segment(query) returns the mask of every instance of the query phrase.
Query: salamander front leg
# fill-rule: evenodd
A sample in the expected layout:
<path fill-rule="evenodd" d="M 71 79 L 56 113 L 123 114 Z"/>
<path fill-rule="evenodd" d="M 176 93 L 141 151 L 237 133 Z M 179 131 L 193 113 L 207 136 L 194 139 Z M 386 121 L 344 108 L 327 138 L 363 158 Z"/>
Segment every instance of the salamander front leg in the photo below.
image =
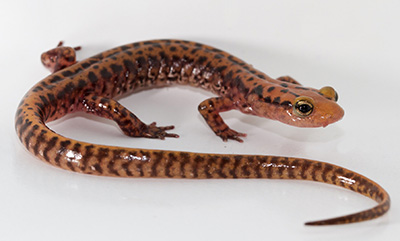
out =
<path fill-rule="evenodd" d="M 93 94 L 86 94 L 82 99 L 81 106 L 81 110 L 86 112 L 92 114 L 110 119 L 115 121 L 123 132 L 126 135 L 134 137 L 143 137 L 150 138 L 165 139 L 165 137 L 172 137 L 176 138 L 180 135 L 165 132 L 174 128 L 174 126 L 170 126 L 158 127 L 155 122 L 148 125 L 144 123 L 137 117 L 131 112 L 115 100 L 103 97 L 100 97 Z"/>
<path fill-rule="evenodd" d="M 207 123 L 217 136 L 221 137 L 223 141 L 227 141 L 229 139 L 235 140 L 240 142 L 244 141 L 239 137 L 245 137 L 247 134 L 237 132 L 237 131 L 230 129 L 228 125 L 224 122 L 219 113 L 222 112 L 234 109 L 234 105 L 232 101 L 226 98 L 222 97 L 217 97 L 215 98 L 211 98 L 204 101 L 197 107 L 199 111 Z"/>

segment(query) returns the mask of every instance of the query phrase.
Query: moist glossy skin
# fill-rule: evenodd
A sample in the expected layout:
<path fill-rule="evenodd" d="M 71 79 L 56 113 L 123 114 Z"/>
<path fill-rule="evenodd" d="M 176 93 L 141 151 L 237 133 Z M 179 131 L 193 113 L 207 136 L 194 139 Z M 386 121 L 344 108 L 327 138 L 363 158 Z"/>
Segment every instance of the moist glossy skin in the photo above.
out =
<path fill-rule="evenodd" d="M 64 137 L 50 130 L 45 123 L 59 118 L 69 113 L 80 111 L 114 120 L 127 136 L 155 138 L 176 137 L 179 135 L 167 132 L 174 126 L 158 127 L 155 123 L 145 124 L 136 116 L 116 101 L 115 97 L 149 88 L 167 86 L 175 84 L 185 84 L 210 90 L 218 96 L 200 102 L 199 111 L 212 130 L 225 141 L 229 139 L 240 141 L 245 134 L 230 129 L 221 118 L 220 112 L 236 109 L 246 113 L 280 121 L 284 123 L 301 127 L 323 127 L 341 119 L 344 113 L 337 103 L 337 93 L 330 87 L 324 87 L 319 90 L 302 86 L 295 80 L 287 76 L 273 79 L 237 58 L 225 52 L 202 44 L 179 40 L 155 40 L 130 44 L 109 50 L 87 59 L 76 63 L 74 49 L 60 45 L 42 55 L 42 62 L 54 73 L 36 84 L 23 98 L 16 113 L 16 131 L 21 141 L 29 151 L 42 160 L 58 167 L 77 172 L 96 175 L 128 177 L 211 178 L 271 178 L 309 180 L 338 185 L 369 197 L 378 202 L 376 207 L 352 215 L 321 221 L 306 223 L 310 225 L 338 224 L 363 221 L 378 217 L 387 212 L 390 206 L 390 198 L 386 191 L 376 183 L 359 174 L 328 163 L 297 158 L 276 157 L 272 156 L 207 154 L 160 150 L 148 150 L 98 145 L 82 142 Z"/>

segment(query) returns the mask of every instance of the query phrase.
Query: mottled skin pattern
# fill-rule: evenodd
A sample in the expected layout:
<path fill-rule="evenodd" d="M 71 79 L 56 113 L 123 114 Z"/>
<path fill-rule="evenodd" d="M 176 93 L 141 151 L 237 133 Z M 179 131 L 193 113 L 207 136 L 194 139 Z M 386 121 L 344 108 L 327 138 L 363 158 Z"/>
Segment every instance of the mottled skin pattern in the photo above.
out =
<path fill-rule="evenodd" d="M 374 181 L 352 171 L 327 163 L 297 158 L 254 155 L 237 155 L 207 154 L 173 151 L 136 149 L 92 144 L 66 138 L 50 130 L 45 123 L 59 118 L 69 113 L 80 111 L 115 120 L 125 135 L 160 139 L 179 136 L 168 132 L 173 126 L 159 127 L 154 123 L 146 124 L 115 100 L 115 97 L 153 87 L 167 86 L 173 84 L 184 84 L 203 88 L 211 91 L 218 96 L 204 101 L 199 105 L 199 111 L 213 131 L 225 141 L 229 139 L 240 141 L 245 134 L 234 131 L 226 125 L 219 114 L 220 112 L 236 109 L 244 113 L 281 121 L 288 124 L 303 127 L 316 127 L 325 126 L 342 118 L 344 111 L 336 104 L 337 94 L 331 87 L 325 87 L 319 90 L 301 86 L 297 81 L 287 76 L 273 79 L 237 58 L 215 48 L 197 43 L 178 40 L 157 40 L 130 44 L 109 50 L 80 62 L 76 63 L 74 49 L 60 45 L 42 55 L 42 62 L 54 73 L 38 83 L 25 95 L 18 108 L 16 115 L 16 131 L 21 141 L 29 151 L 42 160 L 58 167 L 77 172 L 96 175 L 126 177 L 193 178 L 264 178 L 310 180 L 337 185 L 367 196 L 379 203 L 376 207 L 354 214 L 326 220 L 306 223 L 308 225 L 340 224 L 363 221 L 378 217 L 387 212 L 390 206 L 389 194 Z"/>

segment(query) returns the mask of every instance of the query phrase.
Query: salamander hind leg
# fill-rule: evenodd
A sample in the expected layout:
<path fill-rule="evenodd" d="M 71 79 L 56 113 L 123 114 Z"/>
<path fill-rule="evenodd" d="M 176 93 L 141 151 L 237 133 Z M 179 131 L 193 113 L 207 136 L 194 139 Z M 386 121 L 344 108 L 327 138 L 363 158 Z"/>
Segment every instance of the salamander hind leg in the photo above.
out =
<path fill-rule="evenodd" d="M 93 94 L 86 94 L 82 99 L 81 106 L 81 110 L 85 112 L 109 119 L 114 120 L 118 125 L 125 135 L 135 137 L 141 137 L 161 139 L 165 139 L 165 137 L 172 137 L 176 138 L 180 135 L 166 132 L 174 128 L 174 126 L 170 126 L 158 127 L 155 122 L 148 125 L 144 123 L 137 117 L 131 112 L 122 105 L 115 100 L 103 97 L 97 96 Z"/>
<path fill-rule="evenodd" d="M 247 135 L 236 131 L 231 129 L 223 120 L 219 113 L 222 112 L 234 109 L 234 105 L 231 100 L 223 97 L 217 97 L 215 98 L 211 98 L 204 101 L 197 107 L 199 111 L 207 123 L 217 136 L 221 137 L 223 141 L 227 141 L 229 139 L 235 140 L 240 142 L 244 141 L 239 137 L 244 137 Z"/>

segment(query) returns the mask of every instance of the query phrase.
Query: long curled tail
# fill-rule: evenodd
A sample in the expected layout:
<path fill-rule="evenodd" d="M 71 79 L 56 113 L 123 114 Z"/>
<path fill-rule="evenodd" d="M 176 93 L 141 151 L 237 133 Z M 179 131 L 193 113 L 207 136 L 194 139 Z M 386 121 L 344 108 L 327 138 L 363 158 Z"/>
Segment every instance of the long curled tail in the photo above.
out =
<path fill-rule="evenodd" d="M 383 188 L 373 181 L 361 175 L 347 169 L 327 163 L 298 158 L 252 155 L 233 155 L 211 154 L 155 150 L 135 149 L 91 144 L 66 138 L 50 130 L 44 123 L 41 116 L 28 106 L 22 106 L 16 117 L 16 131 L 21 141 L 29 151 L 42 160 L 60 168 L 82 173 L 106 176 L 162 178 L 196 178 L 200 179 L 213 178 L 254 178 L 311 180 L 340 186 L 364 195 L 376 201 L 378 205 L 370 209 L 357 213 L 341 217 L 319 221 L 307 222 L 306 225 L 322 225 L 341 224 L 357 222 L 373 219 L 381 216 L 389 210 L 390 204 L 390 199 L 388 194 Z"/>

